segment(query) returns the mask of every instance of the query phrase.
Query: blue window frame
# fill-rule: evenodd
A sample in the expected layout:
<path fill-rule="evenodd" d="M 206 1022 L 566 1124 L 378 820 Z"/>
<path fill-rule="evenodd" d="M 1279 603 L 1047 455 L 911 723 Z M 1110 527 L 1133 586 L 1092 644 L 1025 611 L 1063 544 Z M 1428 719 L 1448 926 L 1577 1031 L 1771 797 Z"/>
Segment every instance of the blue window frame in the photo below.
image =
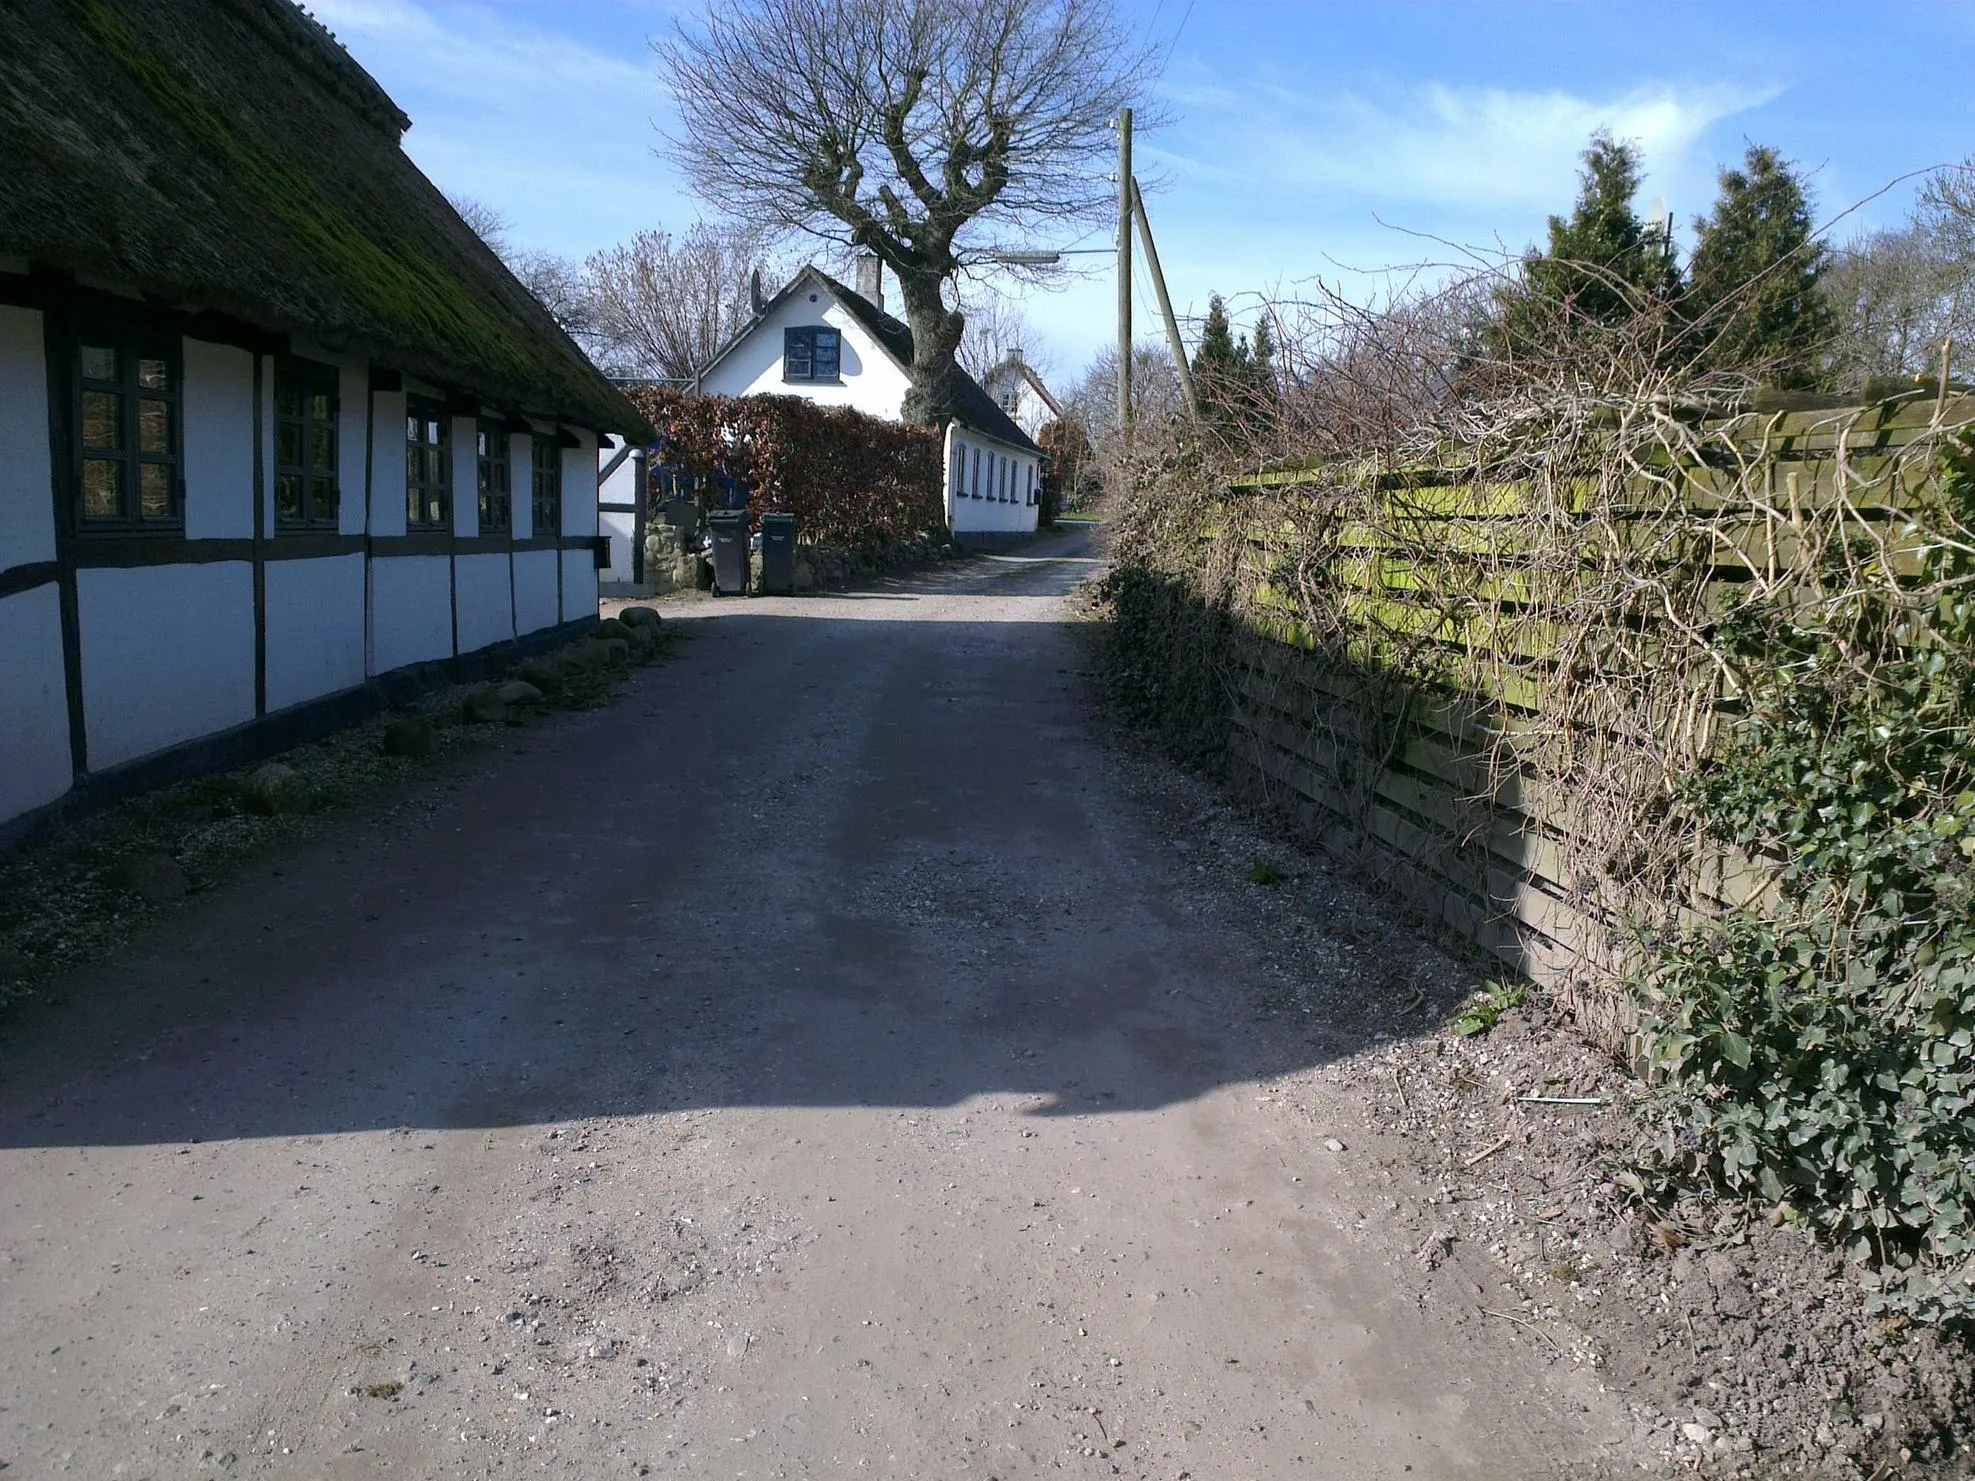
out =
<path fill-rule="evenodd" d="M 841 344 L 839 330 L 817 326 L 784 329 L 784 381 L 835 382 L 841 380 Z"/>

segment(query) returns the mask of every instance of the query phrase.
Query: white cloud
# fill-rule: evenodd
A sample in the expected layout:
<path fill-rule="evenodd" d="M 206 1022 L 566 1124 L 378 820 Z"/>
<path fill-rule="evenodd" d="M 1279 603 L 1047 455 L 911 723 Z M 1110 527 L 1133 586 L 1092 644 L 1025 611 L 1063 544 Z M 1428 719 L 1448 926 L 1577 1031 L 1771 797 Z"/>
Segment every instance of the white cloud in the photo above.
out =
<path fill-rule="evenodd" d="M 1559 206 L 1570 200 L 1580 155 L 1593 131 L 1603 128 L 1640 145 L 1649 177 L 1687 179 L 1691 151 L 1704 132 L 1719 121 L 1768 101 L 1776 91 L 1719 85 L 1692 89 L 1650 84 L 1612 98 L 1588 98 L 1557 90 L 1533 92 L 1457 87 L 1435 83 L 1392 97 L 1311 98 L 1287 89 L 1259 86 L 1240 95 L 1202 96 L 1192 132 L 1206 136 L 1216 159 L 1242 161 L 1239 165 L 1210 164 L 1185 148 L 1168 155 L 1178 173 L 1302 192 L 1343 192 L 1377 201 L 1426 204 L 1438 208 Z"/>

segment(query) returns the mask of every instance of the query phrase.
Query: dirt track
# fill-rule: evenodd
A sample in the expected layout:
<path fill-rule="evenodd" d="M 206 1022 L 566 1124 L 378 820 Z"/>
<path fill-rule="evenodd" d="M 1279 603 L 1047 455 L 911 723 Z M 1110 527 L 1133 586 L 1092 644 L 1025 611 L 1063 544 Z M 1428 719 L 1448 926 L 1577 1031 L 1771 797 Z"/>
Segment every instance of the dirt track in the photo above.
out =
<path fill-rule="evenodd" d="M 1639 1472 L 1626 1412 L 1588 1368 L 1555 1359 L 1508 1323 L 1474 1320 L 1477 1293 L 1456 1261 L 1426 1272 L 1380 1214 L 1419 1193 L 1359 1144 L 1325 1145 L 1363 1109 L 1274 1095 L 1271 1079 L 1359 1047 L 1345 1025 L 1261 1026 L 1254 1006 L 1276 987 L 1266 950 L 1240 927 L 1239 882 L 1201 881 L 1165 812 L 1094 722 L 1067 594 L 1094 566 L 1073 534 L 1011 557 L 855 595 L 695 605 L 671 619 L 695 635 L 678 661 L 639 673 L 616 706 L 543 723 L 523 754 L 469 758 L 413 822 L 358 817 L 171 917 L 140 953 L 82 974 L 8 1027 L 0 1044 L 0 1452 L 7 1475 L 923 1477 L 1588 1477 Z"/>

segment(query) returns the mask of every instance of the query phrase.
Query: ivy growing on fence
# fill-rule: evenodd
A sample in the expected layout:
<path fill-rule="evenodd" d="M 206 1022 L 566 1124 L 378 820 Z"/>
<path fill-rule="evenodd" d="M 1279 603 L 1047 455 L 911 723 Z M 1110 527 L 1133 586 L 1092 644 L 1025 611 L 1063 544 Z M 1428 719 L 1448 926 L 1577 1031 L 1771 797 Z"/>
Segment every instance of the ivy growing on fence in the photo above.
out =
<path fill-rule="evenodd" d="M 1534 395 L 1462 402 L 1462 437 L 1432 426 L 1364 457 L 1244 471 L 1195 439 L 1141 440 L 1120 514 L 1109 665 L 1112 698 L 1193 759 L 1213 758 L 1376 878 L 1545 979 L 1590 1037 L 1632 1060 L 1654 1085 L 1653 1117 L 1635 1163 L 1635 1187 L 1657 1202 L 1704 1184 L 1768 1202 L 1844 1244 L 1885 1308 L 1934 1322 L 1975 1318 L 1975 471 L 1970 402 L 1921 387 L 1890 404 L 1725 414 L 1661 388 Z"/>

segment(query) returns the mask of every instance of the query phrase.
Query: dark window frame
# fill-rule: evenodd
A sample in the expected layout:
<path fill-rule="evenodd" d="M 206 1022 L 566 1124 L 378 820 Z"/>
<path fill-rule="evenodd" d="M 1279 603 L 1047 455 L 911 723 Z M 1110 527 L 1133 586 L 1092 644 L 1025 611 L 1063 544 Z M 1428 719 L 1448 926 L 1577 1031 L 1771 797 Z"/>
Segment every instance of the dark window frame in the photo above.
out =
<path fill-rule="evenodd" d="M 452 493 L 452 416 L 440 402 L 411 397 L 406 402 L 406 531 L 423 533 L 451 531 L 453 524 Z"/>
<path fill-rule="evenodd" d="M 477 422 L 476 433 L 478 531 L 481 535 L 510 533 L 512 529 L 512 482 L 509 435 L 504 422 L 483 418 Z"/>
<path fill-rule="evenodd" d="M 841 330 L 826 326 L 785 327 L 783 378 L 785 382 L 810 383 L 842 383 Z M 826 343 L 830 352 L 826 356 L 823 352 Z"/>
<path fill-rule="evenodd" d="M 274 367 L 275 401 L 275 526 L 277 531 L 333 531 L 340 528 L 340 372 L 333 366 L 292 356 L 279 356 Z M 285 483 L 296 479 L 298 499 L 292 513 L 284 509 Z M 327 464 L 320 464 L 314 455 L 317 432 L 327 433 Z M 292 427 L 295 435 L 294 451 L 300 456 L 287 458 L 286 435 Z M 313 402 L 318 394 L 326 400 L 326 415 L 317 415 Z M 329 486 L 326 510 L 317 500 L 322 484 Z M 284 392 L 293 388 L 301 393 L 292 404 L 285 401 Z"/>
<path fill-rule="evenodd" d="M 70 385 L 75 413 L 70 452 L 75 460 L 73 515 L 77 531 L 86 536 L 182 532 L 186 503 L 183 470 L 183 377 L 181 336 L 147 327 L 83 323 L 73 335 Z M 109 516 L 88 513 L 89 464 L 112 464 L 116 469 L 118 510 Z M 88 446 L 90 397 L 117 396 L 117 447 Z M 143 402 L 163 403 L 167 451 L 145 451 L 142 446 Z M 168 508 L 165 514 L 146 515 L 143 511 L 143 467 L 162 467 Z M 88 375 L 88 350 L 107 347 L 117 358 L 115 377 L 105 378 Z M 143 386 L 143 363 L 162 361 L 166 387 Z"/>
<path fill-rule="evenodd" d="M 531 535 L 536 538 L 557 538 L 561 535 L 562 485 L 561 450 L 558 433 L 532 433 L 531 460 Z"/>

